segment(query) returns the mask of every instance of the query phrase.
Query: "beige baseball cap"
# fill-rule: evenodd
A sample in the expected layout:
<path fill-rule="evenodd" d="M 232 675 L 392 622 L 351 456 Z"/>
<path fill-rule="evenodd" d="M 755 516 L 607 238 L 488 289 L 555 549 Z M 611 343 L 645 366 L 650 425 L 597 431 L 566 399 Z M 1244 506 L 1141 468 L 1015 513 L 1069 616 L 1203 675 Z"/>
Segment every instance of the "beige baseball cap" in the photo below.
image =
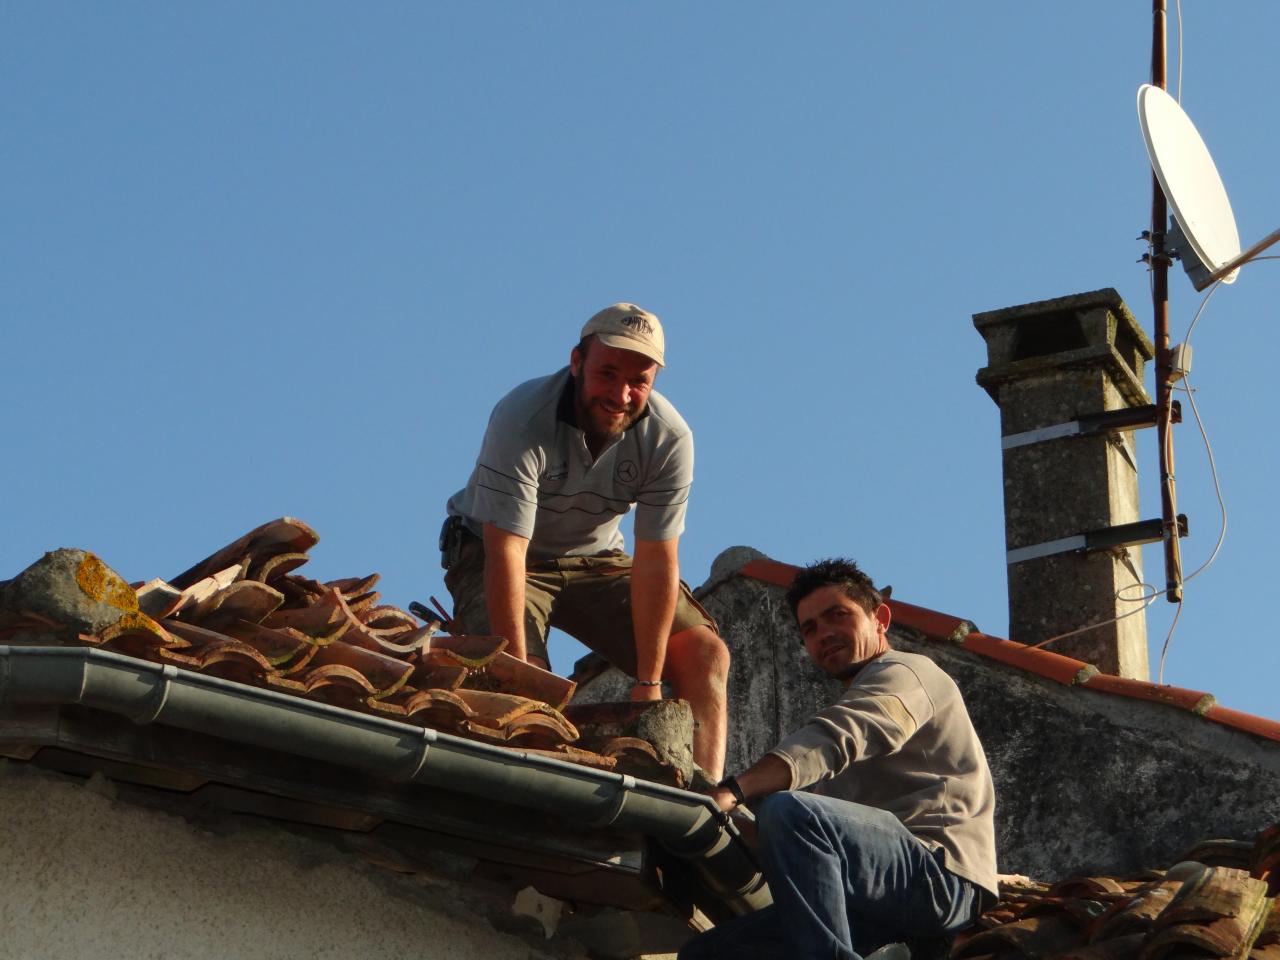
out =
<path fill-rule="evenodd" d="M 660 366 L 664 366 L 664 355 L 665 341 L 663 329 L 658 317 L 634 304 L 620 302 L 603 309 L 592 317 L 582 329 L 581 338 L 593 335 L 608 346 L 636 352 L 655 361 Z"/>

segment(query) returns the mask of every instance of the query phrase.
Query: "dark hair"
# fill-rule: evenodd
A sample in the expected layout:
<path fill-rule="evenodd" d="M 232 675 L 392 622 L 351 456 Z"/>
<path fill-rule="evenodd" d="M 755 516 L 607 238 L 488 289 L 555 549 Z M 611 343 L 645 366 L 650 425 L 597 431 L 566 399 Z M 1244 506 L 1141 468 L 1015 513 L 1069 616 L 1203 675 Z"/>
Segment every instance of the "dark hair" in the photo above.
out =
<path fill-rule="evenodd" d="M 870 615 L 882 604 L 882 597 L 870 578 L 858 566 L 854 561 L 843 558 L 830 558 L 816 561 L 801 569 L 797 574 L 785 597 L 794 617 L 801 601 L 814 591 L 826 586 L 840 587 L 845 596 L 857 603 Z"/>
<path fill-rule="evenodd" d="M 585 362 L 589 346 L 596 338 L 593 333 L 581 338 L 575 348 L 578 352 L 581 360 Z"/>

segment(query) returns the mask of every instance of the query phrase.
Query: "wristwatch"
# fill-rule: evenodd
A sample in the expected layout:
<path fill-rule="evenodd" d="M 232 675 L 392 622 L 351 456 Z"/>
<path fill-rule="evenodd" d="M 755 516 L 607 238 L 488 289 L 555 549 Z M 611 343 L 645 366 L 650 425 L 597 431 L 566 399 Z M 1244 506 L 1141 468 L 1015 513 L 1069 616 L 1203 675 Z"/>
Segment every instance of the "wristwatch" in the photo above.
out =
<path fill-rule="evenodd" d="M 728 789 L 734 798 L 736 805 L 742 805 L 746 803 L 746 797 L 740 785 L 734 776 L 727 776 L 717 784 L 718 788 Z"/>

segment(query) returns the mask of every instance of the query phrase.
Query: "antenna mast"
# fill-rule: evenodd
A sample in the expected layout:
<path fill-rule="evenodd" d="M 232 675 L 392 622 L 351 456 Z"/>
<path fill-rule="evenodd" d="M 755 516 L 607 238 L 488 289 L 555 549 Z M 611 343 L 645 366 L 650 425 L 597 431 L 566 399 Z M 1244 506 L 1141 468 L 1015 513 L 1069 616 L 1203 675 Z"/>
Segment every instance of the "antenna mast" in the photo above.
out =
<path fill-rule="evenodd" d="M 1165 233 L 1168 221 L 1166 197 L 1154 171 L 1152 177 L 1151 256 L 1156 388 L 1156 416 L 1161 488 L 1162 521 L 1167 600 L 1172 603 L 1181 602 L 1183 583 L 1176 509 L 1176 498 L 1171 421 L 1173 379 L 1170 360 L 1168 277 L 1170 259 L 1165 249 Z M 1153 30 L 1151 68 L 1151 84 L 1167 91 L 1166 41 L 1167 0 L 1153 0 Z"/>

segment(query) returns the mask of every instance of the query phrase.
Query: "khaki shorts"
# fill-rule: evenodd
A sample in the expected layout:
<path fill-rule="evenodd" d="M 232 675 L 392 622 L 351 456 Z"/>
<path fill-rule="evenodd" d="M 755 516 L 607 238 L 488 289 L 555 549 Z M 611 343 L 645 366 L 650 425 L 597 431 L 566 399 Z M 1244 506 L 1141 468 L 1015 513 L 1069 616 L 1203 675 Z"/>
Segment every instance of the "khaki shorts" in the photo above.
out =
<path fill-rule="evenodd" d="M 631 556 L 619 551 L 599 556 L 573 557 L 531 563 L 526 567 L 525 628 L 528 655 L 548 660 L 546 641 L 548 627 L 559 628 L 609 660 L 614 665 L 633 677 L 637 668 L 631 608 Z M 443 577 L 454 602 L 454 616 L 456 633 L 491 634 L 483 586 L 484 550 L 480 539 L 468 533 L 464 537 L 458 557 Z M 672 635 L 697 626 L 707 626 L 718 633 L 718 626 L 693 597 L 687 585 L 682 580 L 671 631 Z"/>

